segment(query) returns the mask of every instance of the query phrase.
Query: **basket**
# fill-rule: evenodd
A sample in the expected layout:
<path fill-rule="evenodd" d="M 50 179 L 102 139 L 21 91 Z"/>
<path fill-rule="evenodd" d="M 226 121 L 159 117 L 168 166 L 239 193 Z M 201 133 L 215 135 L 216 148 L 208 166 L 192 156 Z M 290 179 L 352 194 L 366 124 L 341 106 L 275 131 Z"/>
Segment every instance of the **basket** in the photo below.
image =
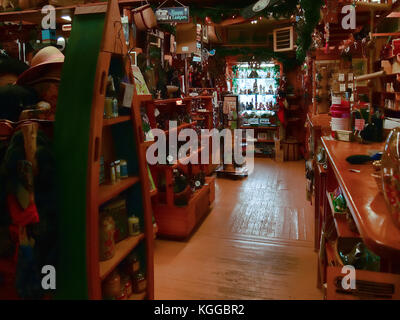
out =
<path fill-rule="evenodd" d="M 157 21 L 156 16 L 153 10 L 149 4 L 147 4 L 132 10 L 133 17 L 136 27 L 140 30 L 144 31 L 146 30 L 155 28 L 157 25 Z"/>

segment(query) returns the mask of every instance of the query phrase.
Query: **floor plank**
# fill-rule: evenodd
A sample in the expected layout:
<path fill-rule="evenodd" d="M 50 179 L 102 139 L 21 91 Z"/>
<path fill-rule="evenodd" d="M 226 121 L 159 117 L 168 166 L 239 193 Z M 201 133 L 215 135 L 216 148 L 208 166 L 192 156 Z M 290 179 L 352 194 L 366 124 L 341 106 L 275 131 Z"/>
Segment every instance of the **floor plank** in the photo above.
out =
<path fill-rule="evenodd" d="M 304 162 L 289 162 L 281 164 L 267 159 L 256 159 L 254 174 L 241 181 L 218 179 L 216 189 L 216 200 L 213 210 L 198 230 L 188 242 L 181 242 L 157 240 L 155 255 L 155 291 L 156 299 L 210 299 L 214 300 L 237 299 L 322 299 L 322 294 L 316 287 L 317 257 L 313 249 L 313 211 L 311 206 L 306 200 L 304 170 Z"/>

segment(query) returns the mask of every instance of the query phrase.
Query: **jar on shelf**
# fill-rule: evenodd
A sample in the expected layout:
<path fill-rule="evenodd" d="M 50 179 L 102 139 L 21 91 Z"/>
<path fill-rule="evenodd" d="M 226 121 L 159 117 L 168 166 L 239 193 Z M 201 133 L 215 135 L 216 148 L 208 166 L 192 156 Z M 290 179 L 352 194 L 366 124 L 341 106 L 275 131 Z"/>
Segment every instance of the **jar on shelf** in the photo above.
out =
<path fill-rule="evenodd" d="M 121 169 L 120 162 L 121 164 L 120 160 L 117 160 L 114 162 L 115 168 L 116 181 L 119 181 L 121 178 Z"/>
<path fill-rule="evenodd" d="M 115 252 L 115 242 L 114 238 L 115 230 L 115 222 L 111 216 L 100 213 L 100 218 L 99 239 L 100 243 L 99 244 L 99 255 L 100 261 L 105 261 L 110 259 L 114 256 Z"/>
<path fill-rule="evenodd" d="M 121 160 L 120 165 L 120 175 L 121 179 L 125 179 L 128 178 L 128 168 L 127 161 L 125 160 Z"/>
<path fill-rule="evenodd" d="M 129 230 L 129 234 L 132 236 L 138 236 L 140 233 L 140 221 L 138 217 L 134 216 L 133 216 L 128 219 Z"/>
<path fill-rule="evenodd" d="M 102 286 L 102 290 L 104 299 L 110 300 L 114 300 L 118 298 L 120 296 L 121 290 L 121 278 L 118 272 L 117 271 L 113 271 L 103 282 Z"/>
<path fill-rule="evenodd" d="M 133 277 L 133 281 L 134 287 L 133 285 L 134 293 L 141 293 L 145 291 L 146 291 L 147 286 L 147 282 L 144 273 L 140 272 Z"/>

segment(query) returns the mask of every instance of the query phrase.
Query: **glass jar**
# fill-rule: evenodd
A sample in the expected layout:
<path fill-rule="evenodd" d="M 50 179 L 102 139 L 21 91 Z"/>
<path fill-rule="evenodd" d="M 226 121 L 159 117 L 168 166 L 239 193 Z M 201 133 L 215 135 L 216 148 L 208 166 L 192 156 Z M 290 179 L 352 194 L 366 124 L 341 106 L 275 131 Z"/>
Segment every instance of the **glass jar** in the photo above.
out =
<path fill-rule="evenodd" d="M 120 276 L 118 272 L 114 271 L 104 280 L 102 286 L 103 286 L 102 290 L 104 299 L 110 300 L 114 300 L 118 298 L 121 292 L 121 280 Z"/>
<path fill-rule="evenodd" d="M 138 272 L 133 278 L 133 282 L 134 286 L 133 288 L 135 293 L 141 293 L 145 291 L 147 286 L 147 282 L 144 273 Z"/>
<path fill-rule="evenodd" d="M 140 233 L 140 221 L 138 217 L 134 216 L 133 216 L 128 219 L 129 230 L 129 234 L 132 236 L 138 236 Z"/>
<path fill-rule="evenodd" d="M 121 179 L 125 179 L 128 178 L 128 170 L 127 161 L 125 160 L 121 160 L 120 165 L 120 173 Z"/>
<path fill-rule="evenodd" d="M 114 162 L 115 167 L 116 181 L 119 181 L 121 178 L 121 173 L 120 160 L 118 160 Z"/>
<path fill-rule="evenodd" d="M 382 167 L 381 171 L 382 173 L 383 191 L 387 205 L 391 214 L 393 221 L 398 228 L 400 228 L 400 150 L 399 152 L 400 144 L 400 128 L 396 128 L 391 131 L 387 140 L 384 152 L 382 159 Z"/>

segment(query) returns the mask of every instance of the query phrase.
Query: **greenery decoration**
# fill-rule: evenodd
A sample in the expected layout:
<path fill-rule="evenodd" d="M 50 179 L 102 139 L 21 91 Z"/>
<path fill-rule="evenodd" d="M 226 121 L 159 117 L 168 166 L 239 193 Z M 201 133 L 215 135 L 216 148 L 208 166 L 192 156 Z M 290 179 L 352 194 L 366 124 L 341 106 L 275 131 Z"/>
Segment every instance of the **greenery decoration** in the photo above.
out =
<path fill-rule="evenodd" d="M 275 59 L 283 64 L 285 69 L 288 70 L 292 69 L 299 65 L 299 63 L 294 56 L 280 52 L 275 52 L 271 49 L 267 47 L 252 48 L 246 47 L 216 47 L 216 55 L 223 57 L 236 56 L 239 62 L 247 62 L 252 59 L 262 62 L 266 62 Z"/>
<path fill-rule="evenodd" d="M 262 11 L 257 17 L 273 17 L 277 19 L 282 18 L 289 18 L 293 15 L 297 17 L 297 46 L 298 46 L 296 55 L 297 59 L 300 63 L 304 62 L 307 52 L 310 48 L 312 43 L 312 34 L 320 19 L 320 10 L 324 2 L 323 0 L 282 0 L 277 4 Z M 243 1 L 240 8 L 232 8 L 232 5 L 226 4 L 217 5 L 214 7 L 203 7 L 196 5 L 190 5 L 190 13 L 194 20 L 200 19 L 201 21 L 205 21 L 207 17 L 213 22 L 218 24 L 219 23 L 226 19 L 236 17 L 240 15 L 240 11 L 245 7 L 255 2 L 255 0 Z"/>

